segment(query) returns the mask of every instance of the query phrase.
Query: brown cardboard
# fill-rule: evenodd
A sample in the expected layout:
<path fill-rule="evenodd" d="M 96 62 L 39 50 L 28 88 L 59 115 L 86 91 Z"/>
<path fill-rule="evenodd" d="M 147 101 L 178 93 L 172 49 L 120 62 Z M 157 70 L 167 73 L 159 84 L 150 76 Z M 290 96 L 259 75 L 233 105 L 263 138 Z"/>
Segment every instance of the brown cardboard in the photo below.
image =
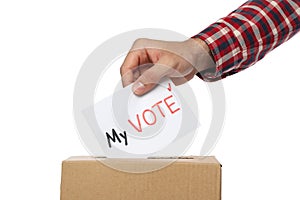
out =
<path fill-rule="evenodd" d="M 221 200 L 221 166 L 217 160 L 213 157 L 185 157 L 174 160 L 174 162 L 166 167 L 156 171 L 145 173 L 132 173 L 122 172 L 108 167 L 100 162 L 96 159 L 91 157 L 72 157 L 62 162 L 62 169 L 61 192 L 61 200 L 170 200 Z M 173 158 L 150 158 L 148 159 L 110 159 L 122 164 L 128 165 L 132 167 L 139 166 L 155 165 L 155 163 L 168 162 Z M 109 160 L 107 157 L 102 160 Z"/>

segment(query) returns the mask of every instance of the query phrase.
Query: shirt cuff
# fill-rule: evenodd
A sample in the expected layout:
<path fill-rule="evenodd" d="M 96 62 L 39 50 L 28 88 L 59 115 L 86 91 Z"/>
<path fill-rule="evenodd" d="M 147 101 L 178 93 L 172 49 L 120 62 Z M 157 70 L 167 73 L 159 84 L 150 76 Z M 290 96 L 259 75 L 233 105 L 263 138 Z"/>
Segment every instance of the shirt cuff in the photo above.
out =
<path fill-rule="evenodd" d="M 219 80 L 228 76 L 236 73 L 239 71 L 238 66 L 241 62 L 243 57 L 241 49 L 242 49 L 239 43 L 237 38 L 232 30 L 223 23 L 216 22 L 205 29 L 198 34 L 191 38 L 198 38 L 206 42 L 210 49 L 213 57 L 215 61 L 216 65 L 215 69 L 208 70 L 200 72 L 196 75 L 205 81 L 214 81 Z"/>

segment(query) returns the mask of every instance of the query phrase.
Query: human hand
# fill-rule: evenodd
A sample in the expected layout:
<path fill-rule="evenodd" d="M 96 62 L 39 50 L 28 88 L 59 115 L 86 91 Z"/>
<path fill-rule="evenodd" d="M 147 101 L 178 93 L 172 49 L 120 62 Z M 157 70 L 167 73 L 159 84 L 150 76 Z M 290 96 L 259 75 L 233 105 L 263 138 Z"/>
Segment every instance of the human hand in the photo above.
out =
<path fill-rule="evenodd" d="M 174 42 L 145 39 L 137 39 L 134 43 L 131 49 L 127 55 L 121 67 L 120 71 L 122 78 L 123 87 L 133 83 L 132 90 L 136 95 L 140 96 L 152 90 L 163 77 L 168 77 L 173 81 L 175 85 L 180 85 L 192 79 L 197 72 L 201 72 L 215 66 L 215 64 L 209 53 L 210 51 L 205 42 L 199 39 L 191 39 L 181 42 Z"/>

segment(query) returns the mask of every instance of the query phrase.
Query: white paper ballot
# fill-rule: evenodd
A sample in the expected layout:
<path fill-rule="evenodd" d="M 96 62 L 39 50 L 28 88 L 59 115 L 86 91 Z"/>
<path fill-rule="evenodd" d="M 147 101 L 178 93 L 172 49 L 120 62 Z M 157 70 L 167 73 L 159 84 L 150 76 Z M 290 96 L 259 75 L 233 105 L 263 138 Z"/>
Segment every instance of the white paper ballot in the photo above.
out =
<path fill-rule="evenodd" d="M 93 109 L 99 130 L 94 132 L 96 136 L 107 157 L 125 157 L 120 154 L 125 153 L 127 158 L 131 155 L 145 155 L 149 156 L 165 149 L 181 137 L 186 133 L 197 128 L 199 124 L 193 114 L 178 93 L 175 85 L 169 80 L 165 80 L 150 92 L 140 97 L 133 94 L 132 90 L 130 85 L 117 91 L 111 96 L 106 98 L 95 104 Z"/>

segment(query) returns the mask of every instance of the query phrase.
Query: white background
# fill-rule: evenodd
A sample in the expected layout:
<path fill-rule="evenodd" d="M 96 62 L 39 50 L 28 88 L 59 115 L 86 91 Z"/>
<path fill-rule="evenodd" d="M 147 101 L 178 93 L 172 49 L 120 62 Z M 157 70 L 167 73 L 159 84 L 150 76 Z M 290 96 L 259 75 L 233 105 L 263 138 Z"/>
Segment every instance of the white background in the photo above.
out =
<path fill-rule="evenodd" d="M 0 163 L 0 199 L 59 199 L 61 161 L 72 155 L 88 155 L 77 134 L 72 115 L 72 95 L 77 74 L 86 57 L 102 42 L 119 33 L 139 28 L 163 28 L 173 30 L 191 36 L 197 33 L 214 21 L 226 15 L 244 2 L 243 0 L 229 1 L 214 0 L 206 1 L 192 1 L 186 0 L 181 2 L 154 0 L 146 2 L 140 1 L 52 1 L 47 2 L 41 1 L 0 1 L 0 117 Z M 222 136 L 213 152 L 223 165 L 223 199 L 299 199 L 300 161 L 299 157 L 300 143 L 299 115 L 300 111 L 299 80 L 299 53 L 300 39 L 298 35 L 272 52 L 263 60 L 245 71 L 224 80 L 227 107 L 226 120 Z M 197 154 L 201 149 L 194 145 L 189 153 Z M 191 84 L 200 83 L 195 79 Z"/>

